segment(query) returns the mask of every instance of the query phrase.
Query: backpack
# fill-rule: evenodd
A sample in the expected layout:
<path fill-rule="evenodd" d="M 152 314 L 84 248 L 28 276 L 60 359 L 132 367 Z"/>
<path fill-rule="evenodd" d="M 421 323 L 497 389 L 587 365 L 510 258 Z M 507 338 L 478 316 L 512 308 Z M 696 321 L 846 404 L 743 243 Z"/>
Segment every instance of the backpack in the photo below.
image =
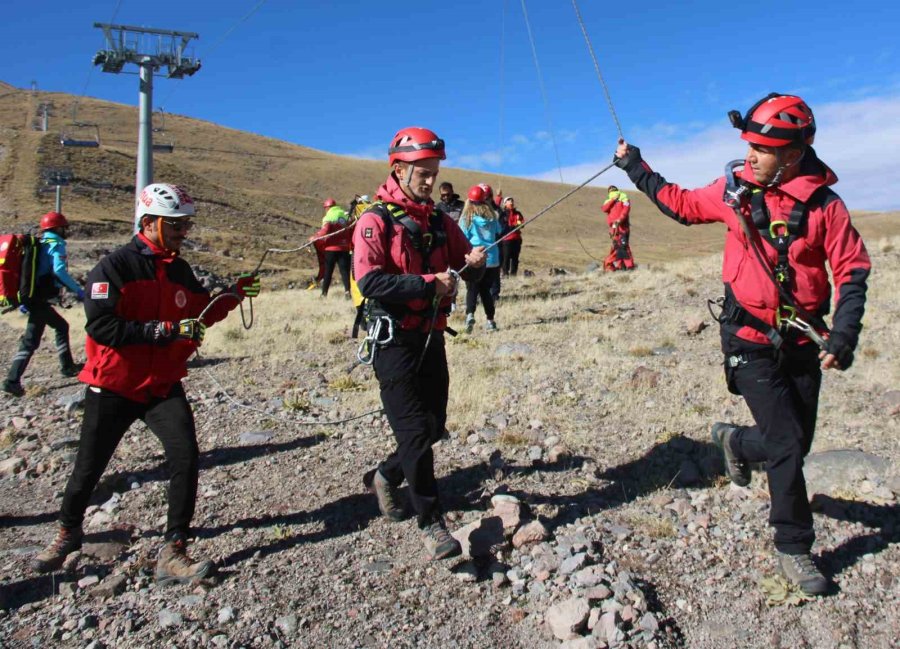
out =
<path fill-rule="evenodd" d="M 30 300 L 35 296 L 37 287 L 37 268 L 39 253 L 40 241 L 37 237 L 29 235 L 8 234 L 0 236 L 0 306 L 4 313 L 14 309 L 23 304 L 27 306 Z"/>

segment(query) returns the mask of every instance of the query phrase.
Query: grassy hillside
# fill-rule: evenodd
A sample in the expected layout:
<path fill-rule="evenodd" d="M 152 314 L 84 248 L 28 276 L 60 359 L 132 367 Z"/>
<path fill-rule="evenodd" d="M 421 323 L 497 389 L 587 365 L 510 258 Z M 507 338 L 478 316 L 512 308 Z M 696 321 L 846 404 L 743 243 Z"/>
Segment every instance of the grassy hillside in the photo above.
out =
<path fill-rule="evenodd" d="M 347 158 L 177 115 L 166 115 L 164 132 L 156 135 L 157 142 L 174 143 L 174 153 L 155 155 L 155 179 L 183 183 L 199 202 L 200 216 L 193 236 L 199 244 L 192 260 L 224 273 L 245 270 L 256 263 L 265 247 L 294 247 L 303 242 L 319 223 L 322 199 L 329 196 L 347 204 L 356 193 L 372 193 L 387 175 L 386 163 Z M 40 193 L 42 170 L 55 167 L 71 168 L 76 180 L 64 192 L 64 211 L 73 220 L 86 224 L 74 236 L 76 263 L 92 263 L 89 258 L 78 260 L 79 245 L 87 248 L 108 247 L 123 240 L 129 231 L 134 181 L 137 107 L 83 98 L 78 104 L 77 121 L 99 124 L 102 147 L 94 149 L 61 148 L 57 139 L 63 130 L 81 137 L 85 132 L 70 128 L 74 96 L 58 93 L 23 91 L 4 84 L 0 89 L 0 231 L 21 230 L 53 206 L 53 192 Z M 524 239 L 523 267 L 540 270 L 554 265 L 578 271 L 606 254 L 608 242 L 599 207 L 605 194 L 604 188 L 587 188 L 527 228 Z M 645 264 L 718 251 L 721 247 L 722 229 L 715 227 L 685 229 L 664 217 L 640 194 L 633 201 L 633 251 L 639 263 Z M 446 168 L 440 175 L 461 190 L 483 180 L 515 197 L 520 208 L 528 218 L 570 189 L 559 184 Z M 274 284 L 281 285 L 307 277 L 314 261 L 311 254 L 272 256 L 267 265 Z M 880 236 L 900 232 L 899 220 L 890 215 L 861 215 L 858 225 L 865 235 Z M 39 104 L 47 102 L 53 104 L 48 134 L 33 130 Z M 616 183 L 621 177 L 619 170 L 611 170 L 602 180 Z"/>

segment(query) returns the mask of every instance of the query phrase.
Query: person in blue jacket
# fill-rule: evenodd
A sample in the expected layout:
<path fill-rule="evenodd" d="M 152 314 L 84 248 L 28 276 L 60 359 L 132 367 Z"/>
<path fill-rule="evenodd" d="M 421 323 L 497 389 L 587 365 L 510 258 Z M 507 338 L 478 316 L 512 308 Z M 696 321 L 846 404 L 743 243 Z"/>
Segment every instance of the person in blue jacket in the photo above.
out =
<path fill-rule="evenodd" d="M 491 203 L 489 197 L 481 186 L 475 185 L 470 189 L 458 223 L 466 237 L 473 246 L 490 246 L 500 239 L 503 233 L 503 228 Z M 492 294 L 492 288 L 498 280 L 500 271 L 500 247 L 492 247 L 487 252 L 485 273 L 476 281 L 467 281 L 465 331 L 470 334 L 474 327 L 477 302 L 480 296 L 487 320 L 485 327 L 489 332 L 498 330 L 495 320 L 495 300 Z"/>
<path fill-rule="evenodd" d="M 62 375 L 66 377 L 76 377 L 82 366 L 74 364 L 69 343 L 69 326 L 65 319 L 49 304 L 48 300 L 57 295 L 61 286 L 74 293 L 79 302 L 84 299 L 84 291 L 68 272 L 66 245 L 68 222 L 63 214 L 48 211 L 41 219 L 40 226 L 42 233 L 38 257 L 35 295 L 19 309 L 28 313 L 27 326 L 3 386 L 3 391 L 18 397 L 25 395 L 21 379 L 33 354 L 39 346 L 45 327 L 50 326 L 55 332 L 55 339 Z"/>

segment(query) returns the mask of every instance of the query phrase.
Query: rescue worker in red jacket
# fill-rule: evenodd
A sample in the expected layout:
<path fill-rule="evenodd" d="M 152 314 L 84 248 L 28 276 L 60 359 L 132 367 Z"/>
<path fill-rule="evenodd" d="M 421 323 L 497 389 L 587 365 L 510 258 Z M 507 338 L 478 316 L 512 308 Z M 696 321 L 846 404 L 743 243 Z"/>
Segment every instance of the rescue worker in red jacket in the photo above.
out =
<path fill-rule="evenodd" d="M 321 228 L 309 239 L 313 240 L 326 237 L 316 242 L 316 247 L 320 246 L 324 254 L 324 270 L 321 288 L 321 297 L 327 297 L 335 266 L 339 267 L 344 290 L 345 298 L 350 299 L 350 270 L 352 231 L 350 217 L 331 197 L 322 202 L 325 210 Z"/>
<path fill-rule="evenodd" d="M 157 583 L 183 583 L 206 576 L 212 566 L 211 561 L 191 559 L 185 552 L 197 493 L 199 456 L 193 416 L 180 380 L 187 374 L 186 362 L 203 340 L 205 327 L 221 320 L 245 298 L 259 293 L 259 279 L 250 275 L 241 276 L 229 291 L 238 295 L 219 298 L 214 304 L 186 261 L 178 253 L 191 227 L 195 210 L 193 200 L 182 188 L 162 182 L 146 186 L 138 199 L 141 231 L 126 245 L 104 257 L 88 274 L 85 297 L 87 362 L 79 377 L 87 386 L 80 440 L 76 461 L 64 493 L 60 515 L 60 529 L 54 541 L 33 560 L 33 568 L 41 573 L 61 568 L 67 555 L 81 547 L 83 519 L 90 497 L 122 437 L 134 421 L 141 419 L 162 443 L 169 469 L 168 518 L 163 545 L 157 557 L 156 577 Z"/>
<path fill-rule="evenodd" d="M 723 222 L 727 227 L 723 266 L 726 299 L 719 321 L 729 390 L 744 397 L 756 423 L 750 427 L 718 422 L 712 428 L 713 441 L 722 449 L 728 475 L 735 484 L 749 485 L 752 463 L 765 462 L 771 500 L 769 522 L 775 529 L 774 541 L 779 572 L 809 595 L 825 593 L 829 584 L 812 560 L 813 524 L 802 467 L 813 440 L 823 368 L 845 371 L 852 365 L 862 323 L 871 260 L 842 200 L 830 188 L 838 179 L 812 149 L 816 126 L 811 108 L 799 97 L 773 93 L 753 105 L 744 116 L 733 110 L 728 115 L 749 146 L 746 160 L 728 164 L 725 176 L 699 190 L 685 190 L 668 182 L 641 159 L 640 151 L 621 140 L 614 160 L 663 213 L 683 224 Z M 831 289 L 826 262 L 833 273 L 835 301 L 830 336 L 821 342 L 825 328 L 821 317 L 830 310 Z M 803 333 L 804 323 L 814 327 L 809 336 Z M 823 349 L 811 339 L 819 337 Z"/>
<path fill-rule="evenodd" d="M 608 189 L 608 196 L 602 207 L 603 212 L 607 213 L 607 221 L 611 243 L 611 248 L 604 262 L 604 270 L 608 271 L 625 270 L 633 270 L 634 262 L 630 247 L 630 202 L 628 196 L 612 184 Z"/>
<path fill-rule="evenodd" d="M 376 193 L 378 203 L 361 215 L 353 235 L 354 276 L 366 301 L 367 326 L 371 336 L 379 327 L 383 333 L 373 347 L 375 372 L 379 382 L 382 403 L 398 444 L 396 450 L 377 467 L 364 475 L 364 484 L 375 493 L 381 513 L 392 521 L 403 520 L 405 513 L 397 494 L 404 479 L 408 484 L 410 498 L 428 555 L 435 560 L 459 554 L 460 544 L 448 533 L 439 501 L 432 446 L 444 434 L 449 383 L 444 337 L 451 300 L 457 289 L 457 276 L 447 271 L 469 265 L 462 278 L 477 276 L 486 259 L 482 248 L 472 248 L 453 219 L 436 209 L 431 197 L 441 160 L 445 159 L 444 142 L 428 129 L 412 127 L 400 130 L 391 141 L 388 152 L 392 173 Z"/>
<path fill-rule="evenodd" d="M 504 199 L 501 217 L 501 222 L 505 227 L 505 234 L 501 245 L 502 259 L 501 265 L 503 277 L 513 276 L 517 275 L 522 244 L 522 237 L 521 230 L 514 230 L 525 222 L 524 216 L 516 207 L 514 197 L 509 196 Z"/>

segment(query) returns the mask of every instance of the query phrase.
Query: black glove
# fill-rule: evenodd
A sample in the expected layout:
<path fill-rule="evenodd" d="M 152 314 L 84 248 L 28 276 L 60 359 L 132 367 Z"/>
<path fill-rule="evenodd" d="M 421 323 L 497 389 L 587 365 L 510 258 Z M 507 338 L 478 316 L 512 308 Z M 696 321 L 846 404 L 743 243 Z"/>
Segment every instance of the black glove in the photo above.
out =
<path fill-rule="evenodd" d="M 854 358 L 854 342 L 851 336 L 838 332 L 832 331 L 827 341 L 826 348 L 826 352 L 835 356 L 841 370 L 846 370 L 852 365 Z"/>
<path fill-rule="evenodd" d="M 625 157 L 619 158 L 614 154 L 614 162 L 616 166 L 624 170 L 626 170 L 634 164 L 638 163 L 642 160 L 639 148 L 629 144 L 626 149 Z"/>

